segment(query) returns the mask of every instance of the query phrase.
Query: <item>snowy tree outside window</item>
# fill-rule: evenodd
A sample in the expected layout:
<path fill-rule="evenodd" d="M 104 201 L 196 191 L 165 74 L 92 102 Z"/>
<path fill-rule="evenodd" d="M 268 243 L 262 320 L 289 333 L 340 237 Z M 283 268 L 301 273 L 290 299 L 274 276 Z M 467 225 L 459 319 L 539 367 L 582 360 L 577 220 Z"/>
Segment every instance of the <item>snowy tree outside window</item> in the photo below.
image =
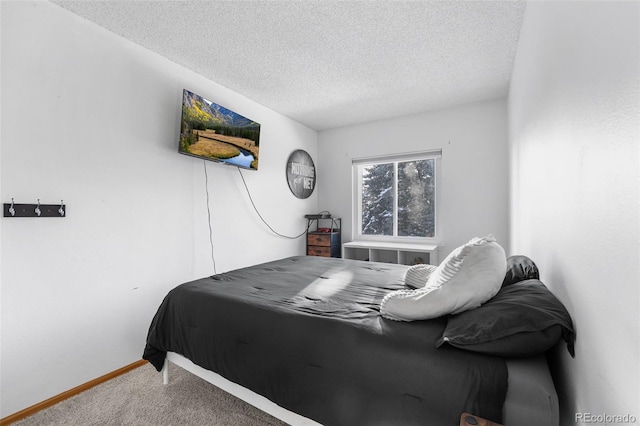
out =
<path fill-rule="evenodd" d="M 402 238 L 423 239 L 434 239 L 436 235 L 436 162 L 439 156 L 432 153 L 418 155 L 404 155 L 370 161 L 361 160 L 353 163 L 356 182 L 356 227 L 356 237 L 388 239 Z"/>

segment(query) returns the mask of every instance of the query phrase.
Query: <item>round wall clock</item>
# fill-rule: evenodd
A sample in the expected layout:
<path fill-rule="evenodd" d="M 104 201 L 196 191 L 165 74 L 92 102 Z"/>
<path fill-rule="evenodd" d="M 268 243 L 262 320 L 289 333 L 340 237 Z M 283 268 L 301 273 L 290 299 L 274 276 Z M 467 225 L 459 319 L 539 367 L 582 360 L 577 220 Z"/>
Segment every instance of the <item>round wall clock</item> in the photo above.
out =
<path fill-rule="evenodd" d="M 296 150 L 288 157 L 286 168 L 286 174 L 289 187 L 292 193 L 298 198 L 304 199 L 309 197 L 314 191 L 316 180 L 316 175 L 315 166 L 311 157 L 305 150 Z"/>

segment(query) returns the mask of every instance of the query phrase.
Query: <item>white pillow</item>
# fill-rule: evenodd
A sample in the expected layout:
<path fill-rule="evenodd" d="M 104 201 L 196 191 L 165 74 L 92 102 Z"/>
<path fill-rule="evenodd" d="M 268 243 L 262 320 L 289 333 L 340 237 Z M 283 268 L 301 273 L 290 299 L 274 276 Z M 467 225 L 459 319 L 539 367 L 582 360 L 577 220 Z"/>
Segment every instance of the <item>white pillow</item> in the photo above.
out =
<path fill-rule="evenodd" d="M 424 264 L 418 264 L 412 266 L 406 271 L 405 276 L 405 284 L 410 287 L 416 289 L 424 287 L 432 273 L 438 268 L 434 265 Z"/>
<path fill-rule="evenodd" d="M 451 252 L 430 276 L 425 286 L 415 290 L 399 290 L 392 292 L 385 296 L 381 303 L 380 311 L 383 317 L 394 320 L 406 321 L 430 319 L 449 314 L 454 314 L 478 307 L 496 294 L 499 290 L 506 273 L 507 265 L 505 251 L 496 241 L 492 234 L 482 238 L 474 238 L 464 245 Z"/>

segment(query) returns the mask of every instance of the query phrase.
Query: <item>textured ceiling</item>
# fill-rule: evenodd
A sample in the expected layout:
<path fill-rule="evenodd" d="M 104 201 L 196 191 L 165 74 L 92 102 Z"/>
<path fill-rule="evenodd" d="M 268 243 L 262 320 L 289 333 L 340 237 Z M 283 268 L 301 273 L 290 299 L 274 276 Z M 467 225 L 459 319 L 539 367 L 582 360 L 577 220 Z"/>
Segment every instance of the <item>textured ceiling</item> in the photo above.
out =
<path fill-rule="evenodd" d="M 93 22 L 251 99 L 314 129 L 320 130 L 481 100 L 506 97 L 525 6 L 523 1 L 223 1 L 78 1 L 56 0 L 57 4 Z"/>

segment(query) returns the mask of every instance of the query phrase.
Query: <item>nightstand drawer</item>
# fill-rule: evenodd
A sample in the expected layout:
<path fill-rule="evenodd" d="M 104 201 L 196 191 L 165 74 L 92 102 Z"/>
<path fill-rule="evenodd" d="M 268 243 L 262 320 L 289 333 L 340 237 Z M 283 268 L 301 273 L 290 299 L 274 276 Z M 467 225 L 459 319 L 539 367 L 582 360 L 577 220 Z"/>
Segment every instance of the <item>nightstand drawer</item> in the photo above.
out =
<path fill-rule="evenodd" d="M 307 243 L 310 247 L 311 245 L 315 246 L 324 246 L 329 247 L 332 243 L 332 234 L 328 233 L 309 233 L 307 237 L 308 239 Z M 333 235 L 338 235 L 334 233 Z"/>
<path fill-rule="evenodd" d="M 309 246 L 307 255 L 314 256 L 331 257 L 331 247 L 327 246 Z"/>

